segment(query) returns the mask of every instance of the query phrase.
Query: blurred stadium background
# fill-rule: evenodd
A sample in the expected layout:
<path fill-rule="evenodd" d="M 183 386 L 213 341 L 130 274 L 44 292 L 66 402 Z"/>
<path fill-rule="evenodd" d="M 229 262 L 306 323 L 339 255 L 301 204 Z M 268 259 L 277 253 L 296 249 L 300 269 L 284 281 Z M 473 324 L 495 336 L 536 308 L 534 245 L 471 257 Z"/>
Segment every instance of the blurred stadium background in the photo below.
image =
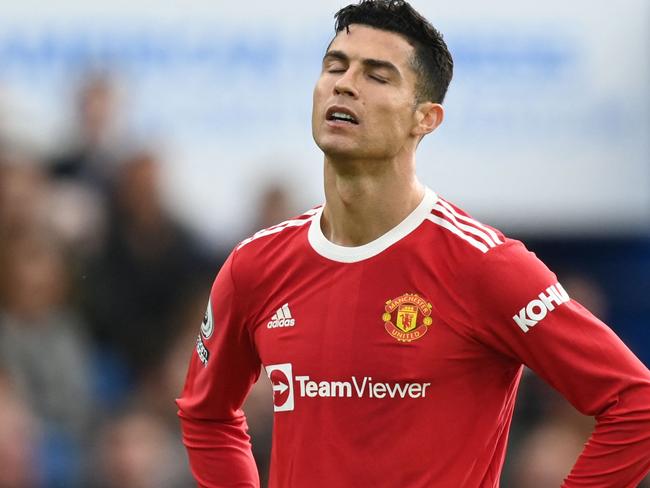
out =
<path fill-rule="evenodd" d="M 64 487 L 181 488 L 191 485 L 172 400 L 179 393 L 213 278 L 232 245 L 260 227 L 271 225 L 322 201 L 321 158 L 310 133 L 311 92 L 325 47 L 333 33 L 333 13 L 348 1 L 302 2 L 298 0 L 233 2 L 111 2 L 0 0 L 0 405 L 0 488 Z M 570 294 L 611 325 L 647 366 L 650 362 L 650 3 L 645 0 L 520 2 L 516 0 L 412 1 L 444 33 L 457 64 L 446 105 L 446 124 L 422 143 L 417 160 L 422 181 L 480 218 L 523 240 L 557 273 Z M 583 417 L 532 374 L 524 375 L 502 481 L 504 487 L 546 488 L 560 485 L 590 432 L 593 420 Z M 262 478 L 266 478 L 272 411 L 269 385 L 261 381 L 246 406 Z"/>

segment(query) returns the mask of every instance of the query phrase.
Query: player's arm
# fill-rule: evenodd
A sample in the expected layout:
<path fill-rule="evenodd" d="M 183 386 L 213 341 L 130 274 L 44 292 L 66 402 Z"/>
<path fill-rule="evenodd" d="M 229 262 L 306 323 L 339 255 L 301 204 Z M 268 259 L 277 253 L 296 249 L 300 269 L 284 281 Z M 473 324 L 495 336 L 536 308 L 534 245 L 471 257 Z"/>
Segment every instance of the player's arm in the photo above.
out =
<path fill-rule="evenodd" d="M 191 470 L 200 487 L 209 488 L 242 488 L 259 487 L 259 478 L 251 450 L 246 421 L 241 407 L 247 394 L 259 375 L 260 364 L 247 329 L 244 306 L 245 294 L 238 294 L 233 277 L 233 266 L 234 254 L 231 254 L 219 273 L 212 288 L 207 312 L 193 351 L 183 391 L 177 402 L 184 443 L 188 452 Z"/>
<path fill-rule="evenodd" d="M 613 488 L 636 487 L 650 468 L 650 372 L 608 327 L 566 294 L 553 273 L 520 243 L 509 241 L 487 253 L 481 265 L 471 272 L 467 281 L 475 298 L 473 315 L 479 319 L 472 329 L 479 340 L 504 354 L 524 363 L 560 392 L 582 413 L 596 418 L 596 428 L 562 487 L 566 488 L 581 487 L 609 487 Z"/>

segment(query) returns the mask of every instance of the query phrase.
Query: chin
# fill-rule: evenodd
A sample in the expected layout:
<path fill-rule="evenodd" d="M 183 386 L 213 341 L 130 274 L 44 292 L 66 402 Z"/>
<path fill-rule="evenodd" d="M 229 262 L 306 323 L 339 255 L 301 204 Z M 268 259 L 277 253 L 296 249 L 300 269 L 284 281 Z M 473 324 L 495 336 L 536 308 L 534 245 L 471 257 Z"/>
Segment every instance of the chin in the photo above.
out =
<path fill-rule="evenodd" d="M 353 158 L 359 156 L 360 151 L 356 144 L 352 144 L 351 141 L 341 140 L 341 138 L 324 137 L 322 138 L 315 138 L 316 144 L 327 157 L 332 158 Z"/>
<path fill-rule="evenodd" d="M 361 152 L 355 148 L 351 148 L 345 145 L 339 144 L 331 144 L 319 146 L 322 151 L 327 158 L 332 159 L 355 159 L 361 156 Z"/>

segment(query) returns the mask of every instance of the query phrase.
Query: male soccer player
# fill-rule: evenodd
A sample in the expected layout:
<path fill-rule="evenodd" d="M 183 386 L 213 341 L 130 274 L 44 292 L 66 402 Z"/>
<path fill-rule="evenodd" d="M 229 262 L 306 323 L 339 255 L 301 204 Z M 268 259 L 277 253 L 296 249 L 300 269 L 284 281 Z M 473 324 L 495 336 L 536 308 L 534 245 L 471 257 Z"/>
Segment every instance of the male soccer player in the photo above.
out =
<path fill-rule="evenodd" d="M 272 488 L 423 488 L 498 487 L 518 384 L 524 363 L 564 395 L 582 413 L 596 417 L 596 427 L 563 487 L 635 487 L 650 467 L 650 372 L 604 324 L 573 300 L 551 272 L 519 242 L 478 221 L 418 182 L 415 172 L 415 150 L 422 137 L 438 128 L 443 119 L 442 101 L 452 76 L 452 59 L 440 34 L 404 0 L 366 0 L 337 12 L 336 33 L 323 58 L 322 71 L 314 90 L 312 125 L 314 139 L 324 154 L 325 205 L 258 233 L 238 244 L 217 276 L 178 407 L 193 474 L 202 487 L 256 487 L 259 483 L 241 405 L 263 366 L 273 385 L 275 418 L 270 479 Z"/>

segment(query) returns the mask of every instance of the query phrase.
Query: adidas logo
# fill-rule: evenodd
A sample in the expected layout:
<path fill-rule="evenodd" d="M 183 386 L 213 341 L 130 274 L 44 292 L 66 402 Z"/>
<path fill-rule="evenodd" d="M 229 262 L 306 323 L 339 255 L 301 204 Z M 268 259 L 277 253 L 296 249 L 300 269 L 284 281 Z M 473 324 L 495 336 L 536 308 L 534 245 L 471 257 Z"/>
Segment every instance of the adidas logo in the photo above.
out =
<path fill-rule="evenodd" d="M 295 319 L 293 319 L 287 302 L 282 307 L 278 309 L 271 319 L 267 324 L 267 328 L 287 327 L 291 327 L 295 325 Z"/>

